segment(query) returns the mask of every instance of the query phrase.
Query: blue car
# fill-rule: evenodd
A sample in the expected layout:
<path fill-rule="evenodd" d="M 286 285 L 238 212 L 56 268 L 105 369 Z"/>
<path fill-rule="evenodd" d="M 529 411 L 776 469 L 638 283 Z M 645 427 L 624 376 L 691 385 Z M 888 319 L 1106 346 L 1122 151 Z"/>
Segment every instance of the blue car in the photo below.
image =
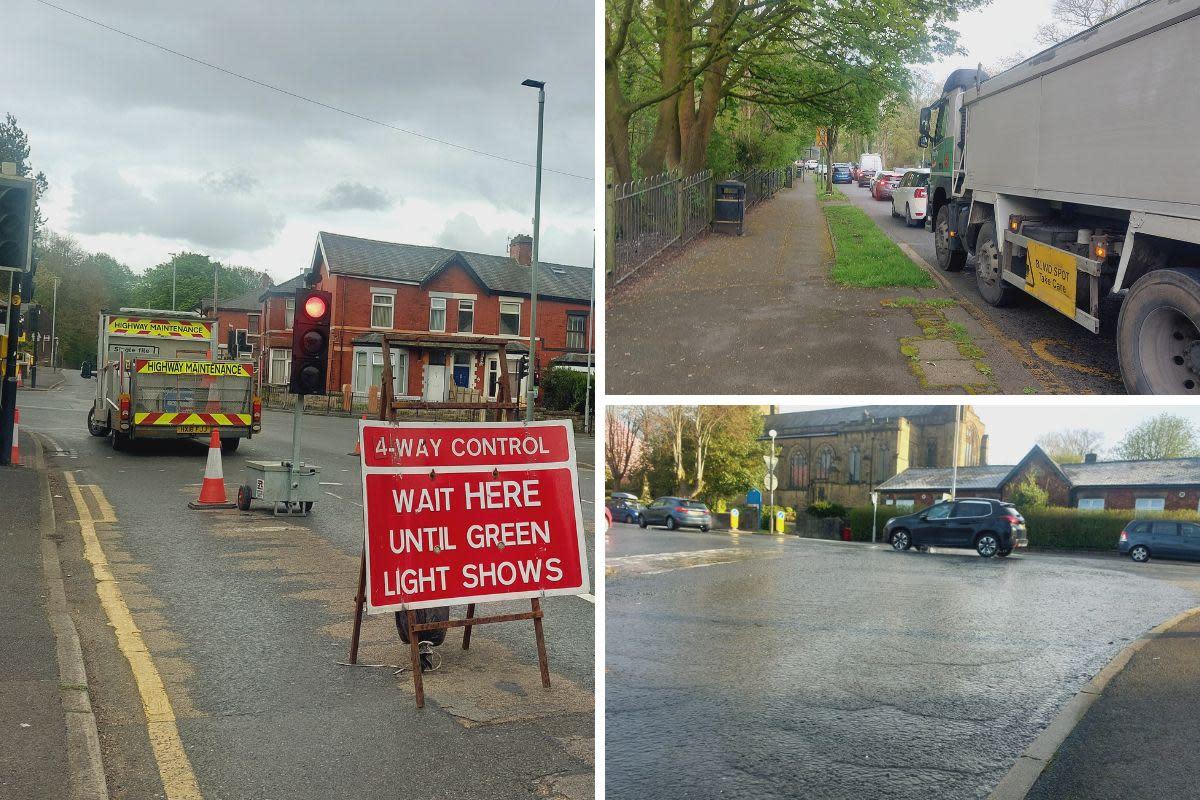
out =
<path fill-rule="evenodd" d="M 832 178 L 832 183 L 837 184 L 851 184 L 853 180 L 850 167 L 846 165 L 835 165 L 833 169 Z"/>
<path fill-rule="evenodd" d="M 1153 557 L 1196 561 L 1200 560 L 1200 524 L 1167 520 L 1143 520 L 1130 521 L 1121 532 L 1118 544 L 1118 553 L 1128 555 L 1134 562 L 1145 563 Z"/>

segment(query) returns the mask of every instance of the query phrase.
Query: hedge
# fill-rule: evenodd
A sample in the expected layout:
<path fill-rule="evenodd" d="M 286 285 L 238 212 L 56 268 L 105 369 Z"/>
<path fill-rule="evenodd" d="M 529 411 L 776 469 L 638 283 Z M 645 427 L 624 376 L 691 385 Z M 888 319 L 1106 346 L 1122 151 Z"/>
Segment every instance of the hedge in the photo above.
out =
<path fill-rule="evenodd" d="M 584 372 L 560 368 L 550 368 L 541 376 L 540 397 L 542 407 L 549 411 L 567 411 L 583 413 L 585 405 L 585 399 L 588 394 L 588 375 Z M 593 380 L 591 387 L 592 406 L 594 409 L 594 397 L 595 385 Z"/>
<path fill-rule="evenodd" d="M 1179 511 L 1154 513 L 1146 512 L 1136 513 L 1131 510 L 1085 510 L 1057 507 L 1024 510 L 1029 546 L 1050 549 L 1115 550 L 1121 531 L 1128 522 L 1135 518 L 1166 518 L 1177 520 L 1200 522 L 1200 513 L 1189 511 Z M 850 508 L 848 518 L 854 541 L 871 541 L 872 506 Z M 895 515 L 893 507 L 880 507 L 878 518 L 878 535 L 881 542 L 883 526 L 887 519 Z"/>

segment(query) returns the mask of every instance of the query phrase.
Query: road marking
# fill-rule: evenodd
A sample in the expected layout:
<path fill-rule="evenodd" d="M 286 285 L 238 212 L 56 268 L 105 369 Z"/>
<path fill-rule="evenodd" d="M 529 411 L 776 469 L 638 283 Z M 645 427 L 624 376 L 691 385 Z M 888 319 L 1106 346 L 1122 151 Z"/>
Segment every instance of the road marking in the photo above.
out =
<path fill-rule="evenodd" d="M 1053 364 L 1085 374 L 1102 378 L 1115 382 L 1120 382 L 1122 378 L 1104 370 L 1079 363 L 1056 355 L 1049 350 L 1050 346 L 1054 345 L 1067 350 L 1077 350 L 1074 346 L 1069 343 L 1060 340 L 1049 338 L 1033 340 L 1030 346 L 1035 354 L 1040 358 Z"/>
<path fill-rule="evenodd" d="M 743 561 L 758 558 L 775 558 L 780 554 L 776 551 L 764 551 L 738 547 L 646 554 L 606 559 L 606 568 L 622 572 L 626 571 L 642 575 L 654 575 L 676 570 L 696 568 Z"/>
<path fill-rule="evenodd" d="M 596 601 L 596 597 L 592 594 L 581 594 L 577 596 L 586 601 L 595 605 Z"/>
<path fill-rule="evenodd" d="M 145 711 L 149 738 L 168 800 L 203 800 L 195 776 L 179 735 L 174 712 L 158 671 L 126 604 L 117 581 L 109 569 L 107 559 L 96 532 L 95 519 L 88 508 L 82 489 L 87 487 L 100 503 L 102 496 L 97 485 L 79 485 L 71 472 L 63 472 L 64 477 L 79 517 L 79 523 L 84 543 L 84 552 L 94 571 L 97 594 L 116 635 L 118 646 L 130 665 Z M 101 509 L 113 510 L 107 501 L 101 501 Z"/>
<path fill-rule="evenodd" d="M 319 485 L 324 486 L 342 486 L 345 484 L 338 482 L 319 482 Z"/>

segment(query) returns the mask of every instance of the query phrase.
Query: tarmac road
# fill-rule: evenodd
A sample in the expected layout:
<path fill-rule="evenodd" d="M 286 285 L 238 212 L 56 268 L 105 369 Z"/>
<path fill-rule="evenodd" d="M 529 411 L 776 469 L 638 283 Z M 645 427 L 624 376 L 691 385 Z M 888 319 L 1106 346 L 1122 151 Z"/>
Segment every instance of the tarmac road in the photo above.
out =
<path fill-rule="evenodd" d="M 1001 561 L 955 550 L 897 553 L 884 546 L 747 534 L 676 532 L 615 524 L 606 536 L 606 791 L 613 800 L 696 798 L 984 798 L 1061 706 L 1129 641 L 1200 599 L 1200 566 L 1157 562 L 1140 566 L 1116 557 L 1022 553 Z"/>
<path fill-rule="evenodd" d="M 855 205 L 866 211 L 893 241 L 907 243 L 940 275 L 948 279 L 957 292 L 986 314 L 1006 337 L 1030 350 L 1038 363 L 1066 385 L 1070 393 L 1126 394 L 1121 380 L 1114 334 L 1119 305 L 1111 302 L 1102 305 L 1101 334 L 1094 334 L 1030 297 L 1021 297 L 1010 307 L 998 308 L 988 305 L 977 292 L 974 257 L 969 258 L 966 267 L 957 274 L 937 271 L 933 234 L 929 228 L 908 228 L 902 219 L 891 217 L 891 200 L 875 201 L 867 189 L 852 184 L 837 186 Z"/>
<path fill-rule="evenodd" d="M 186 761 L 204 798 L 446 797 L 455 798 L 593 797 L 594 599 L 560 597 L 544 600 L 552 690 L 540 687 L 532 625 L 519 623 L 484 626 L 474 632 L 469 653 L 459 649 L 460 633 L 449 633 L 438 670 L 425 676 L 426 709 L 414 709 L 410 675 L 390 668 L 340 666 L 347 656 L 362 530 L 358 460 L 351 457 L 357 420 L 305 416 L 303 457 L 322 466 L 323 497 L 309 518 L 274 518 L 267 510 L 190 511 L 185 503 L 197 497 L 207 446 L 189 441 L 146 445 L 122 454 L 87 433 L 84 419 L 95 385 L 70 372 L 60 390 L 21 393 L 22 435 L 37 434 L 46 446 L 68 596 L 84 650 L 112 798 L 162 797 L 165 785 L 150 740 L 136 682 L 101 609 L 90 563 L 85 560 L 71 482 L 78 484 L 117 582 L 170 700 Z M 267 411 L 263 433 L 223 459 L 226 484 L 234 490 L 246 458 L 279 458 L 290 452 L 291 415 Z M 390 614 L 365 620 L 360 664 L 408 665 Z M 594 459 L 592 439 L 579 436 L 580 483 L 590 554 Z M 493 614 L 528 609 L 527 602 L 489 606 Z"/>

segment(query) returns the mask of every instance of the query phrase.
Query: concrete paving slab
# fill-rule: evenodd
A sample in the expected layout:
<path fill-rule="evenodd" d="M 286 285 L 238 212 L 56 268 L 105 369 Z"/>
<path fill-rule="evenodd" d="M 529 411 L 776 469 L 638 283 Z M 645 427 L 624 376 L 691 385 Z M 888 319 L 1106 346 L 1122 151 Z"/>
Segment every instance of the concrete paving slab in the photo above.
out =
<path fill-rule="evenodd" d="M 930 387 L 959 387 L 986 383 L 987 379 L 978 370 L 972 361 L 960 359 L 945 359 L 934 361 L 923 361 L 921 366 Z"/>
<path fill-rule="evenodd" d="M 919 357 L 924 361 L 945 360 L 953 360 L 962 359 L 957 345 L 954 341 L 935 339 L 927 339 L 925 340 L 917 340 L 912 343 L 917 349 Z"/>

